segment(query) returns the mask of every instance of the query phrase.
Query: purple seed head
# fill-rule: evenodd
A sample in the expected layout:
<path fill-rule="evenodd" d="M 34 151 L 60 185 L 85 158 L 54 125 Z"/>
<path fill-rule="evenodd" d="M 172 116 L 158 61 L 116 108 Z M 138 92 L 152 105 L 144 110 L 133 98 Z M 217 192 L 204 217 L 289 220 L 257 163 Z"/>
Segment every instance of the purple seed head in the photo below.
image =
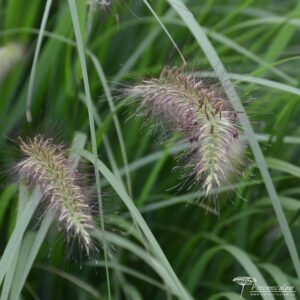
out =
<path fill-rule="evenodd" d="M 184 73 L 174 68 L 172 69 L 164 68 L 159 78 L 155 79 L 143 80 L 141 84 L 131 87 L 126 90 L 126 94 L 134 98 L 141 99 L 140 104 L 140 110 L 156 120 L 165 124 L 170 131 L 180 132 L 183 139 L 190 144 L 189 150 L 185 153 L 188 159 L 188 167 L 195 182 L 201 185 L 207 196 L 213 188 L 217 188 L 226 183 L 229 183 L 233 175 L 238 173 L 240 163 L 242 159 L 244 148 L 239 138 L 239 127 L 237 115 L 232 108 L 229 101 L 225 97 L 215 86 L 207 84 L 198 77 Z"/>
<path fill-rule="evenodd" d="M 78 171 L 73 168 L 70 161 L 65 156 L 65 152 L 63 146 L 54 144 L 51 138 L 46 139 L 41 135 L 37 135 L 33 138 L 29 138 L 25 141 L 20 138 L 20 148 L 25 157 L 16 165 L 16 169 L 21 180 L 31 185 L 36 185 L 40 187 L 45 201 L 47 201 L 47 208 L 52 208 L 58 213 L 58 222 L 62 224 L 68 235 L 75 236 L 79 238 L 85 249 L 88 255 L 91 248 L 93 247 L 91 233 L 95 229 L 89 206 L 87 202 L 87 197 L 82 186 L 78 183 L 81 177 Z"/>

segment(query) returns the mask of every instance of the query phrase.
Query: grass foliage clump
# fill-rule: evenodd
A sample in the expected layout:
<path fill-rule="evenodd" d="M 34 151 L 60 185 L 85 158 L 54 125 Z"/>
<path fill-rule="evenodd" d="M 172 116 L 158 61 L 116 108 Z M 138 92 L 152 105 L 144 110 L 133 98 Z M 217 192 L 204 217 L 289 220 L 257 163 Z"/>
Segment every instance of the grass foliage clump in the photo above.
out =
<path fill-rule="evenodd" d="M 231 299 L 252 298 L 251 291 L 257 288 L 260 299 L 298 299 L 300 294 L 299 227 L 300 193 L 299 116 L 299 22 L 300 6 L 294 1 L 277 1 L 275 6 L 266 0 L 200 1 L 196 0 L 138 1 L 105 0 L 31 1 L 10 0 L 0 2 L 0 166 L 0 300 L 31 299 Z M 267 294 L 263 291 L 269 286 L 290 287 L 291 293 Z M 78 240 L 82 250 L 67 246 L 63 239 Z M 79 172 L 78 162 L 85 163 L 88 179 Z M 18 151 L 12 151 L 11 139 L 17 144 Z M 98 195 L 93 204 L 89 201 L 90 195 Z M 63 142 L 64 147 L 53 142 L 57 138 Z M 218 211 L 211 208 L 213 201 L 217 203 Z M 59 223 L 59 231 L 52 223 Z"/>

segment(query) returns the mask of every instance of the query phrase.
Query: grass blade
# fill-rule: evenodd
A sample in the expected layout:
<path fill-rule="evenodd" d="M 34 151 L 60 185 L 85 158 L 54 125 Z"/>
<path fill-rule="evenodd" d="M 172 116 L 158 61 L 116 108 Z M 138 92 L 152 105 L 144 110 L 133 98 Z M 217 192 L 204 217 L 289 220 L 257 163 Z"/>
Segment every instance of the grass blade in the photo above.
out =
<path fill-rule="evenodd" d="M 43 36 L 48 18 L 50 10 L 52 4 L 52 0 L 47 0 L 42 20 L 41 25 L 38 36 L 37 45 L 35 51 L 33 62 L 30 75 L 29 82 L 29 83 L 26 106 L 26 113 L 27 121 L 30 122 L 32 121 L 31 110 L 31 105 L 33 93 L 34 78 L 35 78 L 36 71 L 38 60 L 39 55 L 41 48 Z"/>
<path fill-rule="evenodd" d="M 176 43 L 164 25 L 158 16 L 152 8 L 150 4 L 149 4 L 147 0 L 143 0 L 143 1 L 148 8 L 151 12 L 168 37 L 179 54 L 183 62 L 183 65 L 185 65 L 187 64 L 185 59 L 183 55 L 179 49 Z"/>
<path fill-rule="evenodd" d="M 80 61 L 83 77 L 84 87 L 86 96 L 88 112 L 88 116 L 90 128 L 91 139 L 92 145 L 94 166 L 98 165 L 97 164 L 97 157 L 98 159 L 97 150 L 96 137 L 94 120 L 93 107 L 91 95 L 90 91 L 88 75 L 85 56 L 84 47 L 81 35 L 76 4 L 74 0 L 68 0 L 70 10 L 73 24 L 76 41 L 79 55 Z M 100 214 L 100 220 L 103 233 L 105 234 L 105 228 L 103 212 L 102 198 L 101 193 L 100 176 L 98 171 L 96 167 L 95 168 L 96 185 L 98 202 Z M 111 299 L 110 284 L 109 271 L 107 266 L 106 268 L 106 273 L 108 293 L 108 298 Z M 105 261 L 108 261 L 107 247 L 104 237 L 103 242 Z"/>
<path fill-rule="evenodd" d="M 94 298 L 98 299 L 102 298 L 100 296 L 100 294 L 98 291 L 88 284 L 82 281 L 76 277 L 72 275 L 54 267 L 41 264 L 36 264 L 35 267 L 39 269 L 44 270 L 48 272 L 52 273 L 61 277 L 65 279 L 84 290 Z"/>
<path fill-rule="evenodd" d="M 39 189 L 35 189 L 30 198 L 27 202 L 18 219 L 16 226 L 10 239 L 1 258 L 0 263 L 0 286 L 3 279 L 11 264 L 14 257 L 11 253 L 14 253 L 14 248 L 22 239 L 25 231 L 41 199 L 41 194 Z"/>
<path fill-rule="evenodd" d="M 183 299 L 191 299 L 191 298 L 186 291 L 177 277 L 166 257 L 155 238 L 150 229 L 137 208 L 126 192 L 123 187 L 106 166 L 98 158 L 96 165 L 98 169 L 107 180 L 114 189 L 130 212 L 135 219 L 136 222 L 140 227 L 145 236 L 149 242 L 152 248 L 152 250 L 164 265 L 173 279 L 179 289 L 181 295 Z M 93 163 L 93 157 L 90 153 L 86 151 L 82 151 L 81 154 L 83 157 Z"/>
<path fill-rule="evenodd" d="M 124 166 L 127 182 L 127 186 L 129 193 L 129 195 L 132 195 L 132 191 L 130 173 L 128 167 L 128 161 L 127 156 L 126 149 L 121 128 L 118 118 L 116 114 L 116 108 L 113 101 L 109 86 L 108 85 L 106 78 L 101 65 L 97 58 L 92 54 L 90 54 L 90 57 L 95 67 L 97 73 L 103 86 L 105 93 L 107 99 L 110 107 L 110 109 L 113 114 L 113 119 L 115 126 L 119 142 L 121 148 L 121 152 L 124 164 Z"/>
<path fill-rule="evenodd" d="M 226 94 L 231 101 L 235 110 L 241 112 L 240 119 L 243 129 L 249 141 L 253 153 L 265 183 L 271 201 L 289 252 L 292 259 L 295 270 L 299 279 L 300 279 L 300 262 L 296 246 L 277 194 L 265 161 L 264 156 L 258 143 L 255 137 L 255 134 L 246 113 L 244 108 L 234 87 L 227 72 L 214 48 L 201 27 L 197 22 L 186 6 L 180 0 L 167 0 L 170 4 L 183 20 L 196 39 L 201 49 L 202 49 L 217 75 L 223 87 Z"/>

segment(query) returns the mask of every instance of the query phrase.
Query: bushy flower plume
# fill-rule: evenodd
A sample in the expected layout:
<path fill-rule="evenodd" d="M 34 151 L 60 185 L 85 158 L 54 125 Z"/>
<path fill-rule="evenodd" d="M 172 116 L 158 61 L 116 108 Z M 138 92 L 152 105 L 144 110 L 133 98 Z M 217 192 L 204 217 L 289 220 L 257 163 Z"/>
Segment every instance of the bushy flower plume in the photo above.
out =
<path fill-rule="evenodd" d="M 197 76 L 187 74 L 175 68 L 172 69 L 164 68 L 159 78 L 155 79 L 144 80 L 141 84 L 131 87 L 126 90 L 126 94 L 134 98 L 141 99 L 140 106 L 141 111 L 146 112 L 147 115 L 166 125 L 169 130 L 180 132 L 184 140 L 190 144 L 189 150 L 185 153 L 188 160 L 187 167 L 191 170 L 189 175 L 193 177 L 195 182 L 200 184 L 207 196 L 211 190 L 231 181 L 233 175 L 237 174 L 244 149 L 239 137 L 239 132 L 238 117 L 231 107 L 230 103 L 216 86 L 206 83 Z"/>
<path fill-rule="evenodd" d="M 1 47 L 0 48 L 0 80 L 4 78 L 17 63 L 20 62 L 24 54 L 24 50 L 22 46 L 18 44 L 14 43 L 10 43 L 5 46 Z"/>
<path fill-rule="evenodd" d="M 24 50 L 22 46 L 13 42 L 2 47 L 0 47 L 0 80 L 4 78 L 17 63 L 22 59 L 24 52 Z"/>
<path fill-rule="evenodd" d="M 100 10 L 106 11 L 110 8 L 112 4 L 112 0 L 88 0 L 88 4 L 93 7 L 99 7 L 102 9 Z"/>
<path fill-rule="evenodd" d="M 36 135 L 35 137 L 29 138 L 25 141 L 20 138 L 20 148 L 25 157 L 16 166 L 20 179 L 31 185 L 36 185 L 40 187 L 43 194 L 44 201 L 47 202 L 46 206 L 55 210 L 58 216 L 58 221 L 66 231 L 69 236 L 78 237 L 88 255 L 93 246 L 91 234 L 95 227 L 92 219 L 91 210 L 87 201 L 87 197 L 84 189 L 79 183 L 82 178 L 77 170 L 72 167 L 72 162 L 65 157 L 65 152 L 63 146 L 54 144 L 51 138 L 46 139 L 41 135 Z"/>

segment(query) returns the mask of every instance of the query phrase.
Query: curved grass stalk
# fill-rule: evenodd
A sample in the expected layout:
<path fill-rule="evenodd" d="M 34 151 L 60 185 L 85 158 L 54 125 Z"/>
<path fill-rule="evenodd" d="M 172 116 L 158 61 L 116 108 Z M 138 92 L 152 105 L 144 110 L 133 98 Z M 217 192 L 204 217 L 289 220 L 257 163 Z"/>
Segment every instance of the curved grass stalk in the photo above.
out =
<path fill-rule="evenodd" d="M 150 229 L 137 208 L 134 204 L 132 200 L 128 195 L 124 188 L 111 172 L 103 163 L 99 158 L 97 161 L 96 167 L 102 174 L 107 180 L 123 202 L 141 229 L 149 243 L 152 251 L 155 255 L 162 263 L 174 281 L 183 300 L 184 299 L 191 299 L 191 297 L 182 285 L 159 245 Z M 81 156 L 93 163 L 93 155 L 85 150 L 80 152 Z"/>
<path fill-rule="evenodd" d="M 27 121 L 30 122 L 32 121 L 31 109 L 31 105 L 33 93 L 34 78 L 35 78 L 36 71 L 38 60 L 39 54 L 41 49 L 42 41 L 48 18 L 50 10 L 52 3 L 53 0 L 47 0 L 42 20 L 41 25 L 38 36 L 37 45 L 35 50 L 33 62 L 30 75 L 28 91 L 26 103 L 26 113 Z"/>
<path fill-rule="evenodd" d="M 183 65 L 187 65 L 187 63 L 182 53 L 179 49 L 179 48 L 174 40 L 165 26 L 161 20 L 152 8 L 150 4 L 149 4 L 147 0 L 143 0 L 143 1 L 148 8 L 151 12 L 168 37 L 179 54 L 183 62 Z"/>
<path fill-rule="evenodd" d="M 245 133 L 248 138 L 251 148 L 262 176 L 272 204 L 287 247 L 290 253 L 294 268 L 300 280 L 300 262 L 296 246 L 287 221 L 285 216 L 265 161 L 264 156 L 258 143 L 255 137 L 255 134 L 248 118 L 245 110 L 234 87 L 231 82 L 230 78 L 217 53 L 202 28 L 198 23 L 185 5 L 180 0 L 167 0 L 170 4 L 186 24 L 189 29 L 197 41 L 201 49 L 202 49 L 217 75 L 228 97 L 231 101 L 233 106 L 236 111 L 243 112 L 240 117 L 241 124 Z"/>
<path fill-rule="evenodd" d="M 115 113 L 116 112 L 116 108 L 113 101 L 109 86 L 108 86 L 106 78 L 100 63 L 93 53 L 90 52 L 90 57 L 95 67 L 97 73 L 103 86 L 111 111 L 114 113 L 113 118 L 118 138 L 120 144 L 122 157 L 123 159 L 126 176 L 127 183 L 127 187 L 129 192 L 129 195 L 132 195 L 132 190 L 130 173 L 128 169 L 128 160 L 125 145 L 121 128 L 119 121 Z"/>
<path fill-rule="evenodd" d="M 96 164 L 98 157 L 97 152 L 96 137 L 94 120 L 93 113 L 93 108 L 92 101 L 89 84 L 84 48 L 83 44 L 80 30 L 79 25 L 78 15 L 75 0 L 68 0 L 71 15 L 72 19 L 75 36 L 79 55 L 80 61 L 83 77 L 84 87 L 86 95 L 89 121 L 92 146 L 93 156 L 94 163 Z M 100 219 L 102 231 L 104 236 L 103 240 L 103 244 L 105 261 L 108 262 L 107 245 L 105 238 L 105 229 L 102 200 L 101 191 L 100 176 L 97 168 L 95 168 L 96 186 L 98 202 L 100 213 Z M 106 265 L 106 274 L 108 294 L 108 299 L 111 299 L 110 282 L 109 271 Z"/>

